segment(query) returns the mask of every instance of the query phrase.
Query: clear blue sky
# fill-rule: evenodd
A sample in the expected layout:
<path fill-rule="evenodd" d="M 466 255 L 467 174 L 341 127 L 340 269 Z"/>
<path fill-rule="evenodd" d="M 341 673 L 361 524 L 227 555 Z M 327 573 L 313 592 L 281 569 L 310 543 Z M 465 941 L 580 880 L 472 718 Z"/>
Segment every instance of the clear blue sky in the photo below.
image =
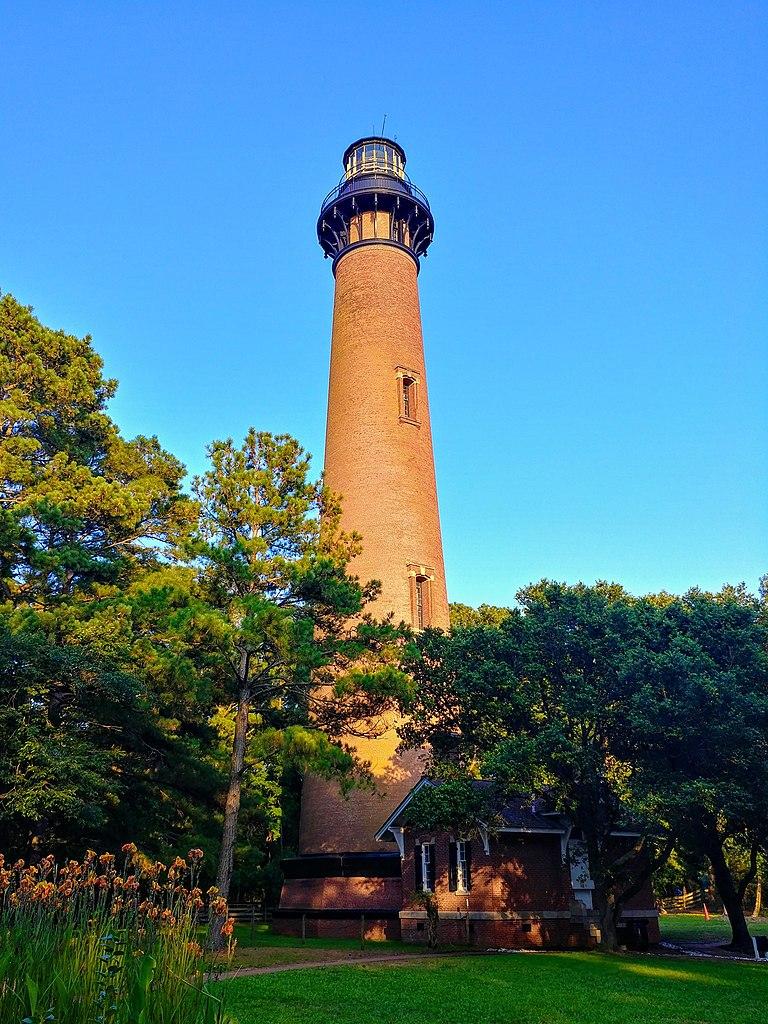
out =
<path fill-rule="evenodd" d="M 333 281 L 313 234 L 319 202 L 338 179 L 344 146 L 382 121 L 406 148 L 412 177 L 431 199 L 438 228 L 420 279 L 449 590 L 453 601 L 510 603 L 518 587 L 542 576 L 568 580 L 616 579 L 635 592 L 746 580 L 751 587 L 767 568 L 768 508 L 768 265 L 768 6 L 736 2 L 320 3 L 1 3 L 0 288 L 34 307 L 45 323 L 90 334 L 121 388 L 111 410 L 126 433 L 154 433 L 193 470 L 200 470 L 207 441 L 257 428 L 291 432 L 322 460 Z"/>

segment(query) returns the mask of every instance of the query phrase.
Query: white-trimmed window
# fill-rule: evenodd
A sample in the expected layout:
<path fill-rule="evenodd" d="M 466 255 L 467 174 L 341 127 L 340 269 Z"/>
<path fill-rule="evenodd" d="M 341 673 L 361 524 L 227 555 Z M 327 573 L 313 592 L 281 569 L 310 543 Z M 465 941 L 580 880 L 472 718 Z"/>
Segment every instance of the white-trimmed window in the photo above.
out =
<path fill-rule="evenodd" d="M 471 842 L 467 840 L 456 840 L 449 843 L 449 890 L 458 893 L 468 893 L 471 889 Z"/>
<path fill-rule="evenodd" d="M 416 843 L 414 852 L 416 889 L 419 891 L 434 892 L 435 888 L 435 842 Z"/>

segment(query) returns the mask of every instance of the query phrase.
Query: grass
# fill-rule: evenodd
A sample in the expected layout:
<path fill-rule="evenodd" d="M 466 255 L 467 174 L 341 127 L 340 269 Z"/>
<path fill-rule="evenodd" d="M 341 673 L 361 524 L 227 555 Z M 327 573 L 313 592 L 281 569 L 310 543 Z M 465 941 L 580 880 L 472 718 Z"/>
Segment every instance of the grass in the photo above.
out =
<path fill-rule="evenodd" d="M 367 941 L 363 951 L 359 939 L 331 938 L 307 938 L 304 942 L 300 938 L 273 933 L 268 924 L 258 923 L 252 929 L 250 925 L 237 925 L 234 933 L 237 943 L 233 957 L 218 961 L 219 968 L 226 970 L 248 967 L 267 967 L 280 964 L 321 961 L 338 961 L 357 958 L 368 953 L 381 954 L 422 951 L 422 946 L 414 946 L 397 941 Z"/>
<path fill-rule="evenodd" d="M 241 1024 L 407 1024 L 419 1020 L 439 1021 L 443 1024 L 623 1024 L 640 1019 L 645 1024 L 727 1024 L 764 1019 L 768 994 L 768 965 L 700 961 L 644 956 L 608 956 L 592 953 L 552 953 L 427 959 L 423 963 L 394 966 L 346 966 L 263 975 L 224 982 L 227 1010 Z"/>
<path fill-rule="evenodd" d="M 727 943 L 731 938 L 731 930 L 728 920 L 722 915 L 712 915 L 708 922 L 702 914 L 694 914 L 662 915 L 659 919 L 662 940 L 673 942 L 718 942 Z M 748 920 L 750 933 L 756 936 L 768 933 L 768 919 L 762 917 L 756 921 Z"/>
<path fill-rule="evenodd" d="M 300 937 L 278 934 L 273 932 L 269 924 L 257 923 L 252 930 L 249 924 L 235 925 L 235 935 L 239 946 L 253 948 L 268 947 L 330 949 L 360 949 L 360 938 L 307 938 L 303 943 Z M 366 948 L 374 948 L 386 951 L 391 947 L 401 947 L 402 943 L 394 941 L 369 942 L 366 943 Z"/>

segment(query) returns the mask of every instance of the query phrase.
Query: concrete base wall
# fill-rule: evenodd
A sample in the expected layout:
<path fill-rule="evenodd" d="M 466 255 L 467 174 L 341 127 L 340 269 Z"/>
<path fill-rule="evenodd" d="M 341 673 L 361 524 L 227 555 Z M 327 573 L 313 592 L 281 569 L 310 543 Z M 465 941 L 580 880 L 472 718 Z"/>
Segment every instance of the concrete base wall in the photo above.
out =
<path fill-rule="evenodd" d="M 337 918 L 305 916 L 302 923 L 302 915 L 288 917 L 278 911 L 272 920 L 272 929 L 276 934 L 310 938 L 349 938 L 356 939 L 362 936 L 368 941 L 400 940 L 401 936 L 401 922 L 396 918 L 369 918 L 365 916 Z"/>
<path fill-rule="evenodd" d="M 584 925 L 566 920 L 524 921 L 501 921 L 475 920 L 469 919 L 469 934 L 466 920 L 441 920 L 438 933 L 439 944 L 469 945 L 478 948 L 532 949 L 591 948 L 596 942 Z M 404 920 L 400 922 L 403 941 L 417 943 L 426 942 L 426 921 Z"/>

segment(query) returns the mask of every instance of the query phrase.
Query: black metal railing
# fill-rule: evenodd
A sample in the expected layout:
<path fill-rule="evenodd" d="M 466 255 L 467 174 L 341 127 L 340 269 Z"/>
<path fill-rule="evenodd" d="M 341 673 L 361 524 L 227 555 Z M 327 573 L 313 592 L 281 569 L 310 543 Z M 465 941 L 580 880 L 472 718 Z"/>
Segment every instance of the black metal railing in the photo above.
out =
<path fill-rule="evenodd" d="M 330 191 L 321 205 L 321 213 L 340 199 L 349 195 L 353 195 L 357 192 L 386 191 L 412 198 L 428 212 L 431 212 L 428 200 L 422 191 L 406 178 L 393 175 L 372 174 L 370 175 L 358 175 L 342 179 L 336 187 Z"/>

